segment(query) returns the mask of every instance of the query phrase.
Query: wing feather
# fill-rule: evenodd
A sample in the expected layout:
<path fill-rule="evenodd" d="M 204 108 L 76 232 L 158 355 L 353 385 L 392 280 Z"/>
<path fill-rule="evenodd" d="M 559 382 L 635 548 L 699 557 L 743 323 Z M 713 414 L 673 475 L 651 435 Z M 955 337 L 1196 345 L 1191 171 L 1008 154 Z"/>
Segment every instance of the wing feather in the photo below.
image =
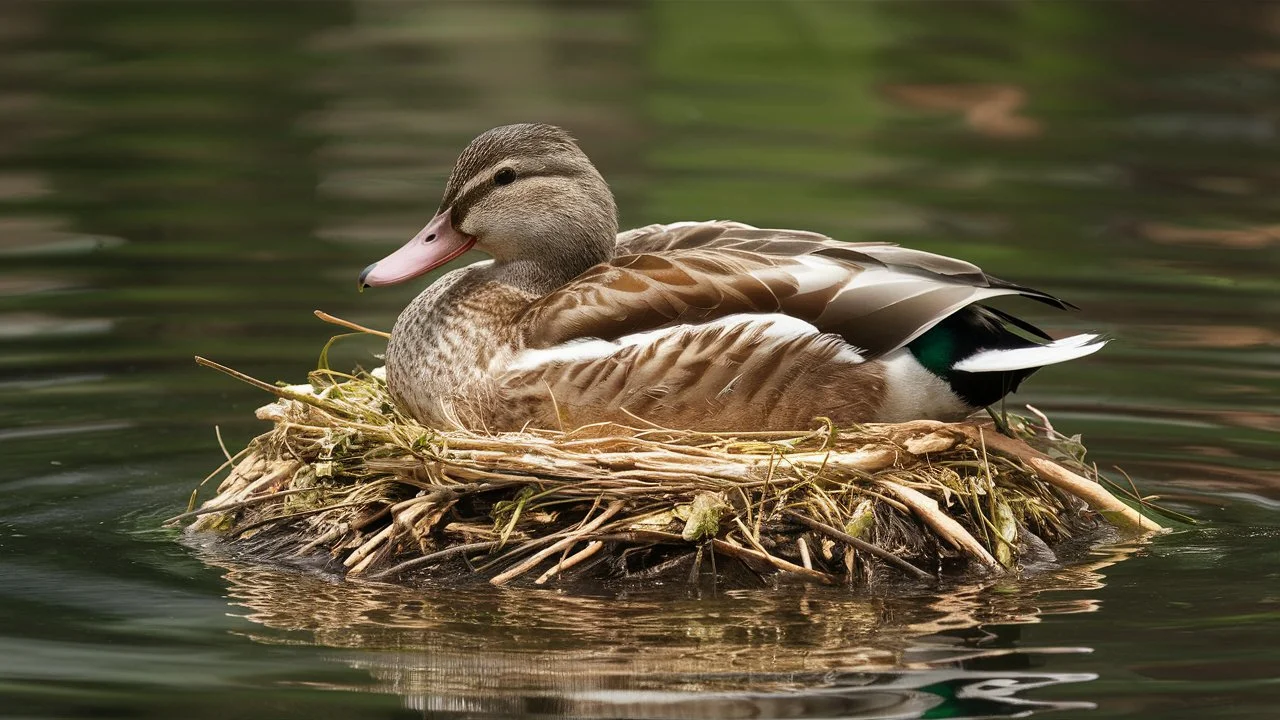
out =
<path fill-rule="evenodd" d="M 615 339 L 666 327 L 699 324 L 736 314 L 783 313 L 811 323 L 821 331 L 835 333 L 872 358 L 904 346 L 955 311 L 995 296 L 1019 294 L 1063 307 L 1067 304 L 1048 294 L 993 278 L 969 262 L 883 243 L 843 243 L 815 233 L 786 230 L 763 230 L 731 221 L 650 226 L 619 235 L 619 257 L 595 267 L 531 305 L 522 318 L 526 347 L 545 348 L 583 338 Z"/>

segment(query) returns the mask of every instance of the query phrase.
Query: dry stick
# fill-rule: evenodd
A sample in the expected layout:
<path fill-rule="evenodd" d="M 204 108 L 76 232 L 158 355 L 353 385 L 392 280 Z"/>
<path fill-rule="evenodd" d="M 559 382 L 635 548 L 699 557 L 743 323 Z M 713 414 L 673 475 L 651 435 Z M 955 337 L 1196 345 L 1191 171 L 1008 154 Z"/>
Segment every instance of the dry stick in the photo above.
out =
<path fill-rule="evenodd" d="M 352 566 L 357 566 L 374 552 L 381 543 L 389 538 L 395 529 L 394 521 L 385 526 L 352 552 L 343 562 L 344 566 L 352 569 L 347 572 L 352 573 L 357 572 Z"/>
<path fill-rule="evenodd" d="M 614 501 L 604 511 L 591 522 L 583 526 L 576 532 L 568 536 L 539 552 L 512 568 L 492 578 L 489 582 L 494 585 L 502 585 L 526 572 L 550 555 L 572 545 L 598 528 L 606 521 L 611 518 L 623 509 L 624 505 L 623 501 Z"/>
<path fill-rule="evenodd" d="M 991 568 L 1001 567 L 992 555 L 957 521 L 941 511 L 936 500 L 914 489 L 893 482 L 878 480 L 880 484 L 895 494 L 940 535 L 955 547 L 967 552 Z"/>
<path fill-rule="evenodd" d="M 401 573 L 407 570 L 424 565 L 458 554 L 474 551 L 489 550 L 501 545 L 501 541 L 487 541 L 453 546 L 442 550 L 411 559 L 367 576 L 370 580 L 377 580 Z"/>
<path fill-rule="evenodd" d="M 807 544 L 803 536 L 797 538 L 796 542 L 803 566 L 807 569 L 812 570 L 813 568 L 812 562 Z"/>
<path fill-rule="evenodd" d="M 474 569 L 481 574 L 495 567 L 507 566 L 508 572 L 515 567 L 514 561 L 521 556 L 529 556 L 536 552 L 538 557 L 529 557 L 521 563 L 536 562 L 562 549 L 566 555 L 576 541 L 593 531 L 587 529 L 588 521 L 605 496 L 596 495 L 586 513 L 575 525 L 543 536 L 527 538 L 517 546 L 495 558 L 490 556 L 484 564 Z M 623 499 L 615 499 L 613 504 L 625 503 Z M 593 522 L 594 530 L 600 527 Z"/>
<path fill-rule="evenodd" d="M 539 547 L 559 540 L 560 536 L 553 534 L 545 536 L 530 538 L 522 542 L 517 546 L 510 549 L 497 557 L 488 556 L 485 563 L 474 569 L 478 572 L 484 572 L 493 567 L 535 550 Z M 506 544 L 499 540 L 499 547 Z"/>
<path fill-rule="evenodd" d="M 266 518 L 235 528 L 231 534 L 238 538 L 249 531 L 265 525 L 323 513 L 333 510 L 358 507 L 362 507 L 363 503 L 348 503 L 327 506 Z"/>
<path fill-rule="evenodd" d="M 770 558 L 774 557 L 762 546 L 757 537 L 753 536 L 741 518 L 736 516 L 732 519 L 742 533 L 745 539 L 756 551 Z"/>
<path fill-rule="evenodd" d="M 270 500 L 304 492 L 315 492 L 315 488 L 299 488 L 279 491 L 220 506 L 204 507 L 174 516 L 164 521 L 166 525 L 190 518 L 214 513 L 229 512 Z"/>
<path fill-rule="evenodd" d="M 353 322 L 344 320 L 331 315 L 320 310 L 315 310 L 314 315 L 322 321 L 360 332 L 374 335 L 386 339 L 390 339 L 390 333 L 375 330 L 357 324 Z"/>
<path fill-rule="evenodd" d="M 350 413 L 307 393 L 301 393 L 267 383 L 218 363 L 199 356 L 194 357 L 197 364 L 217 370 L 234 378 L 281 398 L 298 401 L 329 413 L 337 412 L 346 416 Z"/>
<path fill-rule="evenodd" d="M 1162 530 L 1163 526 L 1126 505 L 1098 483 L 1088 480 L 1054 462 L 1044 454 L 1019 440 L 995 433 L 987 434 L 978 426 L 955 425 L 955 429 L 974 440 L 983 441 L 992 449 L 1023 461 L 1047 482 L 1070 494 L 1083 500 L 1092 508 L 1113 524 L 1121 528 L 1143 533 Z"/>
<path fill-rule="evenodd" d="M 229 476 L 234 475 L 235 471 L 239 468 L 239 464 L 236 464 L 236 460 L 244 455 L 254 449 L 251 443 L 233 456 L 230 457 L 204 478 L 193 490 L 190 496 L 187 508 L 187 512 L 194 510 L 200 490 L 207 482 L 229 466 L 232 466 Z M 240 463 L 246 462 L 250 459 L 247 458 Z"/>
<path fill-rule="evenodd" d="M 233 458 L 227 449 L 220 432 L 220 427 L 215 424 L 215 435 L 220 448 L 224 454 L 228 463 L 233 462 Z"/>
<path fill-rule="evenodd" d="M 348 575 L 362 574 L 376 559 L 378 549 L 383 546 L 390 546 L 391 541 L 395 540 L 397 530 L 409 527 L 433 504 L 427 500 L 429 498 L 417 498 L 397 504 L 390 509 L 391 520 L 387 526 L 358 548 L 344 561 L 344 565 L 349 568 Z M 405 507 L 404 511 L 398 515 L 395 512 L 395 507 Z"/>
<path fill-rule="evenodd" d="M 348 532 L 359 531 L 382 518 L 390 513 L 390 505 L 384 505 L 381 509 L 363 518 L 350 523 L 341 523 L 337 527 L 305 545 L 297 551 L 294 556 L 302 556 L 310 552 L 320 545 L 335 540 Z"/>
<path fill-rule="evenodd" d="M 745 538 L 752 546 L 756 552 L 763 556 L 765 560 L 778 569 L 789 572 L 812 573 L 809 577 L 819 577 L 825 583 L 834 583 L 835 578 L 824 572 L 802 567 L 773 555 L 766 550 L 755 537 L 750 536 L 746 527 L 740 518 L 735 517 L 734 521 L 742 532 Z"/>
<path fill-rule="evenodd" d="M 908 561 L 878 546 L 858 538 L 831 526 L 788 509 L 786 515 L 815 531 L 823 534 L 880 558 L 921 579 L 933 579 L 931 575 Z"/>
<path fill-rule="evenodd" d="M 1049 460 L 1031 457 L 1025 460 L 1037 474 L 1051 484 L 1083 500 L 1111 523 L 1129 530 L 1143 533 L 1164 530 L 1163 526 L 1126 505 L 1099 484 L 1082 477 Z"/>
<path fill-rule="evenodd" d="M 344 523 L 339 523 L 339 525 L 301 546 L 293 555 L 295 557 L 303 557 L 320 545 L 334 541 L 352 529 Z"/>
<path fill-rule="evenodd" d="M 589 542 L 584 549 L 566 558 L 549 569 L 540 576 L 534 583 L 540 585 L 547 583 L 546 582 L 561 571 L 569 569 L 587 559 L 596 553 L 604 546 L 603 542 L 597 540 Z"/>
<path fill-rule="evenodd" d="M 379 554 L 384 550 L 389 552 L 394 549 L 391 541 L 380 545 L 369 553 L 360 563 L 348 570 L 348 576 L 363 574 L 366 569 L 382 556 Z"/>
<path fill-rule="evenodd" d="M 214 498 L 223 493 L 223 487 L 229 489 L 233 480 L 244 479 L 246 485 L 264 475 L 267 459 L 260 449 L 254 447 L 257 438 L 248 446 L 234 457 L 238 458 L 247 455 L 234 464 L 228 474 L 219 484 L 215 493 Z M 202 488 L 226 466 L 225 463 L 198 484 L 197 489 Z M 191 510 L 195 508 L 187 508 Z"/>
<path fill-rule="evenodd" d="M 681 535 L 653 530 L 628 530 L 619 532 L 609 533 L 595 536 L 595 539 L 603 541 L 638 542 L 646 542 L 656 544 L 689 544 Z"/>
<path fill-rule="evenodd" d="M 765 563 L 782 570 L 820 581 L 825 584 L 835 584 L 836 579 L 828 573 L 815 570 L 810 570 L 780 558 L 718 539 L 714 539 L 712 543 L 715 550 L 731 556 Z"/>
<path fill-rule="evenodd" d="M 238 502 L 240 498 L 249 499 L 264 488 L 270 487 L 282 480 L 293 477 L 305 463 L 301 460 L 287 459 L 268 463 L 268 469 L 264 470 L 257 478 L 248 482 L 237 490 L 220 494 L 209 500 L 207 504 L 219 504 L 219 500 L 225 500 L 227 504 L 231 502 Z"/>

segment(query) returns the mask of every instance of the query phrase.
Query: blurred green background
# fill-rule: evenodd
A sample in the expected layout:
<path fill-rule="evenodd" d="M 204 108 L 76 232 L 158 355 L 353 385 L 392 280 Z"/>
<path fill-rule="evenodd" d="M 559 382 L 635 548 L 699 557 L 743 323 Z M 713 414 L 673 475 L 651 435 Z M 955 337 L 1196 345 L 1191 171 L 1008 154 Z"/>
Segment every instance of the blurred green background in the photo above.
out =
<path fill-rule="evenodd" d="M 29 717 L 379 716 L 508 713 L 563 715 L 731 714 L 882 717 L 1007 714 L 1068 701 L 1097 704 L 1090 717 L 1263 717 L 1277 698 L 1280 553 L 1280 4 L 1257 2 L 391 2 L 155 2 L 8 0 L 0 5 L 0 579 L 0 714 Z M 843 240 L 887 240 L 967 258 L 998 275 L 1066 296 L 1081 313 L 1017 306 L 1055 334 L 1100 328 L 1117 338 L 1101 355 L 1039 373 L 1015 399 L 1044 408 L 1066 432 L 1083 432 L 1098 464 L 1123 466 L 1142 488 L 1208 524 L 1140 548 L 1100 548 L 1097 566 L 889 600 L 795 588 L 766 596 L 691 598 L 672 588 L 641 598 L 574 600 L 459 591 L 345 587 L 290 570 L 252 569 L 212 550 L 183 548 L 157 526 L 221 458 L 212 427 L 237 446 L 264 429 L 251 415 L 263 396 L 190 362 L 199 353 L 263 378 L 299 381 L 333 331 L 309 315 L 316 308 L 382 329 L 422 285 L 357 295 L 357 272 L 413 234 L 433 212 L 454 157 L 471 137 L 496 124 L 547 121 L 570 128 L 616 191 L 624 226 L 712 217 L 821 231 Z M 341 344 L 335 365 L 376 364 L 374 341 Z M 867 685 L 898 687 L 881 706 L 860 691 Z M 1020 705 L 977 686 L 1008 680 Z M 674 706 L 642 693 L 676 693 Z"/>

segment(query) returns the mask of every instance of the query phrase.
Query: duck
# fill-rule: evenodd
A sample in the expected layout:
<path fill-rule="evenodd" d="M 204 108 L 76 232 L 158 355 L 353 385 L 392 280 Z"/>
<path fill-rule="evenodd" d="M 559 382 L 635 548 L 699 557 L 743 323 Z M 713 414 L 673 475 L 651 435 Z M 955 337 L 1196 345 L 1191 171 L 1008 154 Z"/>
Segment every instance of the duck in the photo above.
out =
<path fill-rule="evenodd" d="M 489 258 L 445 273 L 408 304 L 393 325 L 385 355 L 385 382 L 397 407 L 425 426 L 479 431 L 566 430 L 602 424 L 695 431 L 798 430 L 825 418 L 838 425 L 926 420 L 956 421 L 997 403 L 1040 367 L 1081 358 L 1102 349 L 1108 339 L 1093 332 L 1056 340 L 1025 320 L 986 304 L 995 297 L 1020 296 L 1064 310 L 1076 307 L 1050 294 L 995 278 L 967 261 L 884 242 L 845 242 L 803 230 L 763 229 L 731 220 L 656 224 L 619 233 L 616 203 L 607 183 L 568 131 L 549 124 L 517 124 L 493 128 L 476 137 L 456 160 L 435 215 L 408 243 L 360 272 L 360 290 L 410 281 L 475 249 Z"/>

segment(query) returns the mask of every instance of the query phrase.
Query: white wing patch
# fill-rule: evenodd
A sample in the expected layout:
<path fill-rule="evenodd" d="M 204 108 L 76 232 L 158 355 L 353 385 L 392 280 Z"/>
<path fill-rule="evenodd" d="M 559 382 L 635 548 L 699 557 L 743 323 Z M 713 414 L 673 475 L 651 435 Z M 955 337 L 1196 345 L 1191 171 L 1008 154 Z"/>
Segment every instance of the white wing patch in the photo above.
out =
<path fill-rule="evenodd" d="M 741 313 L 723 317 L 697 326 L 679 326 L 668 331 L 691 327 L 734 327 L 745 324 L 759 325 L 761 332 L 767 338 L 788 339 L 800 336 L 818 334 L 819 330 L 814 325 L 795 317 L 780 313 L 757 314 Z"/>
<path fill-rule="evenodd" d="M 1012 349 L 984 350 L 960 361 L 953 366 L 955 370 L 967 372 L 993 372 L 1010 371 L 1037 367 L 1064 362 L 1089 355 L 1101 349 L 1109 341 L 1097 334 L 1080 334 L 1035 347 Z"/>
<path fill-rule="evenodd" d="M 648 345 L 687 331 L 704 329 L 737 327 L 746 324 L 753 325 L 764 339 L 783 341 L 805 336 L 816 335 L 821 332 L 813 325 L 800 319 L 780 313 L 766 314 L 744 313 L 726 316 L 706 323 L 694 325 L 686 324 L 623 336 L 615 342 L 597 339 L 582 339 L 543 349 L 526 349 L 515 356 L 509 369 L 513 371 L 525 371 L 552 364 L 594 360 L 606 357 L 627 347 Z M 834 360 L 853 364 L 862 363 L 864 359 L 855 347 L 850 346 L 841 350 Z"/>
<path fill-rule="evenodd" d="M 546 365 L 592 360 L 607 357 L 620 349 L 620 345 L 600 339 L 584 339 L 562 344 L 542 349 L 526 349 L 517 354 L 507 368 L 512 371 L 527 371 Z"/>
<path fill-rule="evenodd" d="M 665 231 L 711 224 L 722 222 L 718 220 L 705 220 L 693 221 L 689 221 L 677 221 L 672 223 L 651 225 L 643 229 L 656 228 Z M 725 221 L 723 225 L 744 229 L 758 229 L 753 226 L 743 223 L 735 221 Z"/>

